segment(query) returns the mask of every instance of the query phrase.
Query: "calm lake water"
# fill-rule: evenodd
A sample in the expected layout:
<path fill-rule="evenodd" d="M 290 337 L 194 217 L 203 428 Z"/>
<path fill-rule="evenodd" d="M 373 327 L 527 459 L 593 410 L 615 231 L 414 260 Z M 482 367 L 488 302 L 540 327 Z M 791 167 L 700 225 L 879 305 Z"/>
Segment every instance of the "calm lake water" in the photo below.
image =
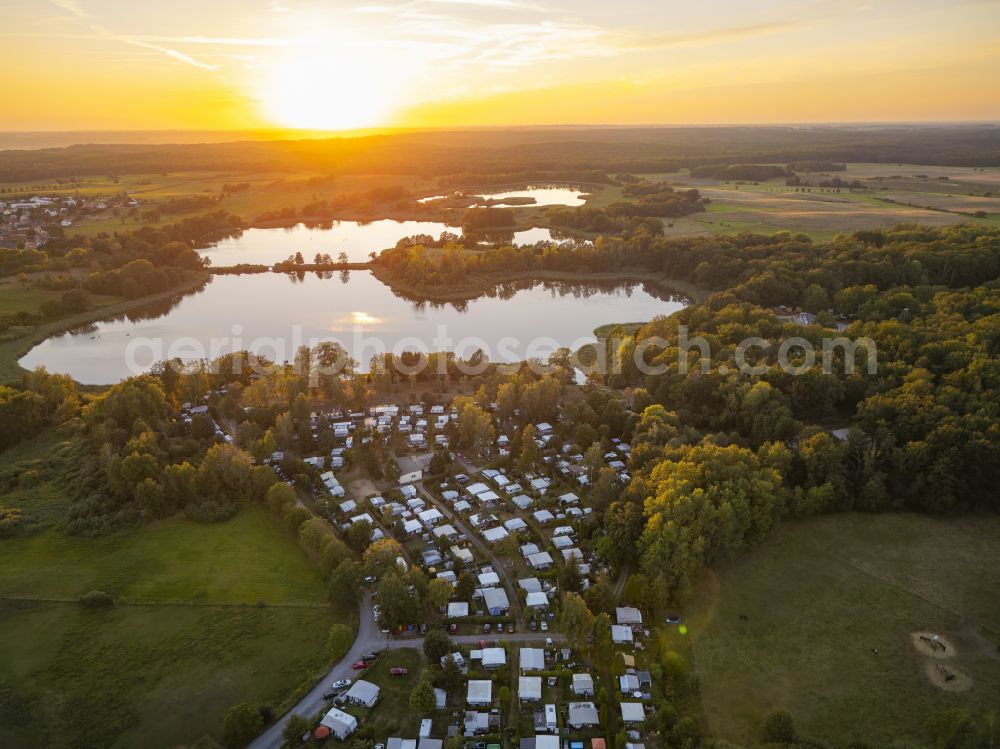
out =
<path fill-rule="evenodd" d="M 19 361 L 28 370 L 43 364 L 51 371 L 66 373 L 85 384 L 110 384 L 148 369 L 155 361 L 177 356 L 185 360 L 209 357 L 247 348 L 278 362 L 291 359 L 297 347 L 331 339 L 339 341 L 365 370 L 372 356 L 384 351 L 423 350 L 451 350 L 465 357 L 481 347 L 493 361 L 518 361 L 529 357 L 546 358 L 556 346 L 578 347 L 593 339 L 592 329 L 605 323 L 643 321 L 680 310 L 686 303 L 638 284 L 610 286 L 547 284 L 505 286 L 495 294 L 459 304 L 436 305 L 411 301 L 399 296 L 366 271 L 320 278 L 310 273 L 300 280 L 283 274 L 217 275 L 199 292 L 138 312 L 45 340 Z"/>
<path fill-rule="evenodd" d="M 210 258 L 213 266 L 222 267 L 245 263 L 271 265 L 299 252 L 310 263 L 317 253 L 327 253 L 335 259 L 344 251 L 351 262 L 367 262 L 371 253 L 395 246 L 400 238 L 423 234 L 438 238 L 444 231 L 462 235 L 462 229 L 437 222 L 413 221 L 397 221 L 386 219 L 365 223 L 350 221 L 339 221 L 327 226 L 308 226 L 301 223 L 289 228 L 247 229 L 240 236 L 228 238 L 208 248 L 199 251 L 201 255 Z M 540 241 L 552 241 L 552 234 L 546 228 L 534 228 L 513 233 L 513 242 L 517 244 L 533 244 Z"/>
<path fill-rule="evenodd" d="M 534 205 L 543 206 L 561 205 L 568 206 L 579 206 L 584 205 L 587 194 L 576 188 L 553 186 L 530 186 L 526 189 L 486 192 L 467 193 L 473 197 L 479 197 L 497 199 L 522 198 L 530 198 L 534 200 Z M 430 196 L 421 199 L 417 202 L 428 202 L 447 197 L 453 193 Z"/>

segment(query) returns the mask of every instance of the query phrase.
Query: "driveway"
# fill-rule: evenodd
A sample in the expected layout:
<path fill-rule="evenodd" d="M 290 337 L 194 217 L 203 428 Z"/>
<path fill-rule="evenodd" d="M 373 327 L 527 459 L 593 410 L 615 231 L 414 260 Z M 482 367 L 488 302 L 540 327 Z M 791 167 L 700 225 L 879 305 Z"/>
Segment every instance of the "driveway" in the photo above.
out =
<path fill-rule="evenodd" d="M 458 530 L 486 556 L 502 581 L 507 592 L 508 598 L 512 613 L 519 627 L 523 626 L 523 620 L 520 599 L 517 588 L 508 569 L 496 555 L 485 541 L 468 524 L 463 517 L 444 502 L 436 499 L 433 494 L 422 483 L 416 484 L 422 496 L 429 501 L 450 521 L 454 523 Z"/>
<path fill-rule="evenodd" d="M 291 714 L 296 713 L 305 717 L 310 717 L 328 705 L 322 696 L 336 680 L 358 677 L 351 667 L 366 652 L 387 647 L 405 647 L 405 645 L 395 645 L 396 641 L 389 641 L 380 631 L 374 620 L 371 593 L 366 593 L 359 607 L 360 622 L 357 636 L 351 648 L 320 682 L 301 699 L 298 704 L 249 744 L 250 749 L 277 749 L 284 743 L 283 734 L 284 727 Z"/>
<path fill-rule="evenodd" d="M 348 652 L 295 706 L 248 745 L 249 749 L 279 749 L 284 742 L 283 735 L 284 728 L 291 714 L 297 714 L 308 718 L 329 706 L 323 695 L 334 681 L 342 679 L 357 679 L 364 675 L 352 670 L 352 664 L 360 659 L 363 654 L 372 650 L 414 648 L 422 651 L 423 637 L 403 638 L 389 638 L 382 634 L 374 620 L 371 593 L 366 593 L 359 608 L 360 622 L 357 638 Z M 543 642 L 550 636 L 554 642 L 561 642 L 566 638 L 560 633 L 523 632 L 510 634 L 464 635 L 451 637 L 453 642 L 463 644 L 476 644 L 483 640 L 491 641 L 496 640 L 514 642 Z"/>

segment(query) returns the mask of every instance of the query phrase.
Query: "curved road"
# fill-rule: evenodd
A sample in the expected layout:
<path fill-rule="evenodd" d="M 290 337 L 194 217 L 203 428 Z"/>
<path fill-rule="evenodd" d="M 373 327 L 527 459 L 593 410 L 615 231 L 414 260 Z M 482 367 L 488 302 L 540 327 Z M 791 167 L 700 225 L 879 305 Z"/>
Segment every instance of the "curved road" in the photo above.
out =
<path fill-rule="evenodd" d="M 323 695 L 335 680 L 358 678 L 358 673 L 351 668 L 367 651 L 387 649 L 422 648 L 423 637 L 393 639 L 383 635 L 374 620 L 371 592 L 366 592 L 359 607 L 360 622 L 356 638 L 351 648 L 314 687 L 296 705 L 249 744 L 247 749 L 280 749 L 284 742 L 283 735 L 284 728 L 291 714 L 298 714 L 308 718 L 329 706 Z M 564 640 L 564 636 L 559 633 L 524 632 L 507 635 L 499 639 L 521 642 L 543 642 L 549 637 L 555 642 Z M 498 634 L 485 635 L 463 635 L 450 637 L 454 643 L 477 643 L 484 639 L 498 639 Z"/>

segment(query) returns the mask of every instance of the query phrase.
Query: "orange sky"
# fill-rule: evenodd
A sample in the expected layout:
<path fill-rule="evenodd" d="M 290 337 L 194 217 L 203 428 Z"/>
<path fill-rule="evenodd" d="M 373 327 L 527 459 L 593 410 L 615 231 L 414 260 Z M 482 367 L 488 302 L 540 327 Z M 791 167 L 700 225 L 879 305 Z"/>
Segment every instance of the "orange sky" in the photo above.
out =
<path fill-rule="evenodd" d="M 625 0 L 609 3 L 520 0 L 425 0 L 350 2 L 226 0 L 126 3 L 114 0 L 5 0 L 0 11 L 0 61 L 5 72 L 5 105 L 0 111 L 0 130 L 344 128 L 486 125 L 956 120 L 999 120 L 1000 108 L 1000 3 L 970 0 L 948 4 L 918 0 L 711 1 L 698 4 Z"/>

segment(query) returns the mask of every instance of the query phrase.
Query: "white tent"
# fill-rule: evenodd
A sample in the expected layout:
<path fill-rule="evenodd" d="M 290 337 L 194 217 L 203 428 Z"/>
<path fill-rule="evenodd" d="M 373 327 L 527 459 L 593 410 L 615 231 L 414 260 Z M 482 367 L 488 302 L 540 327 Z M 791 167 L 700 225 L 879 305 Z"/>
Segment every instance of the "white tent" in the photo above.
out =
<path fill-rule="evenodd" d="M 347 701 L 360 706 L 369 708 L 374 706 L 378 699 L 379 691 L 379 687 L 373 683 L 363 680 L 358 680 L 349 690 L 346 694 Z"/>
<path fill-rule="evenodd" d="M 539 592 L 532 592 L 527 594 L 526 601 L 526 606 L 530 608 L 543 608 L 549 606 L 549 600 L 545 593 Z"/>
<path fill-rule="evenodd" d="M 642 625 L 642 614 L 637 608 L 629 607 L 618 607 L 616 610 L 616 616 L 617 624 L 630 626 L 637 625 Z"/>
<path fill-rule="evenodd" d="M 492 702 L 492 681 L 488 680 L 469 680 L 467 688 L 467 704 L 477 706 L 489 706 Z"/>
<path fill-rule="evenodd" d="M 485 540 L 491 543 L 497 543 L 503 540 L 509 536 L 508 531 L 501 526 L 497 526 L 483 531 L 483 536 Z"/>
<path fill-rule="evenodd" d="M 321 725 L 329 729 L 332 735 L 341 740 L 345 739 L 357 729 L 358 724 L 355 717 L 338 709 L 334 708 L 327 712 L 321 721 Z"/>
<path fill-rule="evenodd" d="M 622 625 L 612 625 L 611 628 L 612 639 L 615 644 L 633 643 L 633 633 L 630 627 Z"/>
<path fill-rule="evenodd" d="M 574 695 L 583 696 L 594 696 L 594 683 L 591 674 L 573 674 L 572 681 L 572 687 Z"/>
<path fill-rule="evenodd" d="M 482 663 L 483 667 L 488 669 L 499 668 L 506 665 L 506 651 L 500 647 L 493 647 L 482 649 Z"/>
<path fill-rule="evenodd" d="M 520 667 L 521 671 L 539 671 L 544 670 L 545 665 L 544 654 L 544 650 L 540 648 L 534 648 L 522 647 L 520 650 Z"/>
<path fill-rule="evenodd" d="M 644 708 L 642 703 L 632 702 L 622 702 L 620 704 L 622 719 L 625 724 L 634 724 L 644 722 L 645 717 Z"/>
<path fill-rule="evenodd" d="M 521 701 L 537 701 L 541 699 L 542 679 L 537 676 L 532 677 L 526 676 L 520 676 L 519 681 L 518 696 Z"/>

